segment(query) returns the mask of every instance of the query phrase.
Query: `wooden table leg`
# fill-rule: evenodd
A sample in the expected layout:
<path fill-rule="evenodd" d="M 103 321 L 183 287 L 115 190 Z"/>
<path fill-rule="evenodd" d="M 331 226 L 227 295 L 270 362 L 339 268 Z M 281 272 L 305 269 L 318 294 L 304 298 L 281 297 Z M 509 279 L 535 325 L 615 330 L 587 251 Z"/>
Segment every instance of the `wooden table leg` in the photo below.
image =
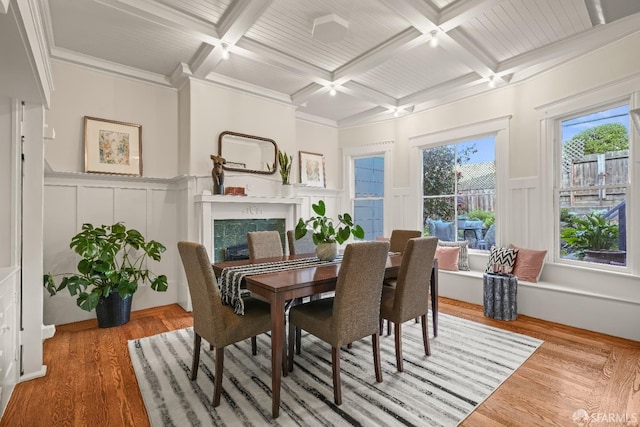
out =
<path fill-rule="evenodd" d="M 431 274 L 431 291 L 432 313 L 433 325 L 434 337 L 438 337 L 438 263 L 437 259 L 434 259 L 434 263 Z"/>
<path fill-rule="evenodd" d="M 272 347 L 271 351 L 272 355 L 272 414 L 273 418 L 279 417 L 280 394 L 283 358 L 284 338 L 284 311 L 285 301 L 280 295 L 276 294 L 274 298 L 270 301 L 271 307 L 272 329 L 271 333 L 272 339 Z"/>

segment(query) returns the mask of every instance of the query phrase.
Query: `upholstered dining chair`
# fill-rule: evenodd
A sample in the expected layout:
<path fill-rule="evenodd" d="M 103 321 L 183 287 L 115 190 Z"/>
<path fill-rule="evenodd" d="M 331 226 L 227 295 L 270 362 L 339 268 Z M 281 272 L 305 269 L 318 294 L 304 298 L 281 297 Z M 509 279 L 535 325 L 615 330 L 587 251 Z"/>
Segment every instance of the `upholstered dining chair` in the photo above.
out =
<path fill-rule="evenodd" d="M 213 407 L 219 406 L 222 386 L 224 351 L 225 346 L 250 338 L 252 339 L 252 352 L 255 356 L 255 336 L 270 331 L 271 320 L 269 304 L 251 297 L 244 299 L 245 315 L 237 315 L 232 307 L 223 305 L 209 257 L 204 246 L 198 243 L 180 241 L 177 245 L 186 275 L 193 306 L 194 347 L 192 368 L 190 380 L 194 381 L 197 377 L 199 362 L 201 341 L 202 337 L 215 348 L 215 362 Z"/>
<path fill-rule="evenodd" d="M 279 231 L 259 231 L 255 232 L 247 232 L 247 240 L 250 259 L 254 259 L 276 257 L 281 257 L 283 254 L 283 247 Z"/>
<path fill-rule="evenodd" d="M 418 230 L 408 230 L 394 229 L 391 234 L 390 241 L 390 247 L 389 252 L 396 252 L 401 253 L 404 251 L 406 243 L 409 239 L 423 236 L 422 235 L 422 232 Z"/>
<path fill-rule="evenodd" d="M 295 239 L 295 230 L 287 230 L 287 237 L 289 252 L 292 255 L 302 254 L 315 253 L 316 246 L 313 241 L 312 234 L 308 233 L 302 238 L 298 240 Z"/>
<path fill-rule="evenodd" d="M 291 341 L 295 326 L 305 330 L 331 345 L 332 349 L 332 357 L 334 400 L 338 406 L 342 403 L 340 372 L 340 347 L 370 335 L 372 339 L 376 382 L 382 382 L 382 375 L 380 357 L 379 328 L 380 301 L 384 274 L 390 242 L 365 242 L 347 245 L 338 275 L 334 297 L 309 302 L 292 307 L 289 314 L 289 369 L 292 370 L 294 357 Z"/>
<path fill-rule="evenodd" d="M 406 244 L 409 239 L 413 238 L 422 237 L 422 232 L 418 230 L 413 230 L 393 229 L 389 240 L 390 242 L 390 252 L 403 253 Z M 384 286 L 395 286 L 396 279 L 393 278 L 384 282 Z M 387 335 L 390 335 L 391 327 L 389 322 L 387 322 Z"/>
<path fill-rule="evenodd" d="M 382 330 L 382 320 L 386 319 L 394 323 L 396 362 L 398 371 L 403 372 L 401 324 L 405 321 L 419 317 L 422 321 L 422 332 L 425 355 L 430 355 L 427 316 L 428 311 L 431 271 L 438 241 L 438 237 L 423 237 L 408 240 L 404 253 L 395 287 L 387 286 L 383 287 L 380 312 L 380 326 Z"/>

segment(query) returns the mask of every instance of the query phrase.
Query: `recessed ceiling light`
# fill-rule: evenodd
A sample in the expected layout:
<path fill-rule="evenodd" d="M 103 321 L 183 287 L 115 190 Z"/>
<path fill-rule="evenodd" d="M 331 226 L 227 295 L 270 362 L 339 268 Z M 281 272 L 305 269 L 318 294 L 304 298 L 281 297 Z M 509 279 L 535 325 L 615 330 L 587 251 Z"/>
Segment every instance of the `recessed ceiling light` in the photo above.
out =
<path fill-rule="evenodd" d="M 434 30 L 430 33 L 432 37 L 431 38 L 429 41 L 429 46 L 433 48 L 437 47 L 439 43 L 438 37 L 437 34 L 438 34 L 437 30 Z"/>
<path fill-rule="evenodd" d="M 400 113 L 399 109 L 397 108 L 395 108 L 394 113 L 393 112 L 394 117 L 399 117 Z"/>
<path fill-rule="evenodd" d="M 331 96 L 335 96 L 337 92 L 336 91 L 335 87 L 332 85 L 331 84 L 329 93 Z"/>
<path fill-rule="evenodd" d="M 488 86 L 491 88 L 495 88 L 496 86 L 495 76 L 491 76 L 489 77 Z"/>
<path fill-rule="evenodd" d="M 229 58 L 229 49 L 227 45 L 225 44 L 223 44 L 222 47 L 222 59 L 226 60 L 227 59 Z"/>

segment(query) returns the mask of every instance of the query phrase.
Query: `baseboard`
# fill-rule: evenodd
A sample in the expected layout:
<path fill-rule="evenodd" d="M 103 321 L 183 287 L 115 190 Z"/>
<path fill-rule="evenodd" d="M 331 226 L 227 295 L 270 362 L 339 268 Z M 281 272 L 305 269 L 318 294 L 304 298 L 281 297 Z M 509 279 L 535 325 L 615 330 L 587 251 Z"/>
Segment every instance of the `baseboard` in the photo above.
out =
<path fill-rule="evenodd" d="M 51 338 L 55 335 L 56 329 L 55 325 L 43 325 L 42 328 L 42 333 L 41 333 L 43 341 L 47 339 Z"/>
<path fill-rule="evenodd" d="M 33 379 L 43 377 L 46 375 L 47 367 L 46 365 L 42 365 L 42 367 L 39 371 L 32 372 L 27 375 L 20 376 L 19 381 L 20 382 L 24 382 Z"/>

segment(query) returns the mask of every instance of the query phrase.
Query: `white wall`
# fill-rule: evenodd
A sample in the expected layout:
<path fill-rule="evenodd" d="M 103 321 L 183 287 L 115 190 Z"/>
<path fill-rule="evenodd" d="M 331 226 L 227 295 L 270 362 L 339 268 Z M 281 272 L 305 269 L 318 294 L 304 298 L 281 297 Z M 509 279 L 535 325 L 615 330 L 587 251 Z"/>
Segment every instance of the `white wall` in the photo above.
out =
<path fill-rule="evenodd" d="M 147 284 L 140 286 L 132 301 L 132 311 L 177 302 L 177 270 L 178 213 L 178 180 L 156 179 L 136 179 L 80 176 L 59 173 L 45 176 L 44 203 L 47 213 L 44 220 L 44 271 L 56 274 L 77 272 L 76 265 L 79 260 L 69 248 L 70 239 L 79 232 L 83 223 L 104 224 L 108 225 L 123 221 L 128 228 L 135 228 L 147 238 L 156 240 L 168 247 L 160 262 L 148 261 L 148 268 L 157 275 L 167 274 L 169 286 L 167 292 L 155 292 Z M 95 318 L 95 312 L 86 312 L 77 307 L 75 297 L 71 297 L 66 289 L 51 298 L 44 288 L 44 324 L 61 324 Z M 56 277 L 57 284 L 62 277 Z"/>
<path fill-rule="evenodd" d="M 12 223 L 11 218 L 12 207 L 10 202 L 12 198 L 12 149 L 13 142 L 11 138 L 11 98 L 0 97 L 0 200 L 4 200 L 0 213 L 0 267 L 8 267 L 12 265 L 11 253 L 12 249 L 11 232 Z"/>
<path fill-rule="evenodd" d="M 53 67 L 56 84 L 47 118 L 48 127 L 55 129 L 56 139 L 46 145 L 46 158 L 53 170 L 59 172 L 84 172 L 84 116 L 88 116 L 142 125 L 142 146 L 143 176 L 172 178 L 178 174 L 178 94 L 177 90 L 91 70 L 54 60 Z"/>
<path fill-rule="evenodd" d="M 296 134 L 297 150 L 302 151 L 323 154 L 325 161 L 325 166 L 326 188 L 331 189 L 344 189 L 342 176 L 343 164 L 343 160 L 341 153 L 338 149 L 338 128 L 316 123 L 301 119 L 296 120 Z M 292 174 L 296 177 L 294 182 L 300 182 L 299 159 L 297 151 L 294 153 L 294 168 Z"/>
<path fill-rule="evenodd" d="M 499 244 L 535 248 L 552 248 L 554 245 L 546 231 L 551 224 L 546 218 L 552 210 L 551 201 L 543 187 L 547 171 L 540 168 L 547 160 L 540 157 L 545 151 L 546 136 L 538 131 L 546 107 L 600 89 L 606 89 L 621 81 L 640 81 L 640 55 L 633 54 L 640 49 L 640 34 L 636 34 L 525 81 L 491 90 L 479 95 L 404 117 L 375 124 L 339 129 L 339 139 L 342 146 L 358 146 L 386 139 L 395 141 L 393 155 L 393 187 L 398 188 L 410 186 L 417 178 L 410 175 L 412 161 L 409 148 L 411 138 L 503 117 L 511 116 L 508 153 L 509 169 L 502 203 L 507 205 L 507 221 L 500 234 Z M 521 312 L 536 317 L 633 339 L 640 339 L 636 328 L 640 306 L 640 279 L 636 273 L 622 274 L 553 264 L 548 257 L 543 273 L 546 286 L 523 286 L 519 301 Z M 481 304 L 482 277 L 442 273 L 440 283 L 441 295 Z M 411 200 L 403 206 L 410 211 L 420 204 L 420 200 Z M 477 254 L 478 264 L 486 263 L 486 255 Z M 400 203 L 400 199 L 394 195 L 394 203 Z M 640 90 L 640 84 L 632 90 Z"/>

